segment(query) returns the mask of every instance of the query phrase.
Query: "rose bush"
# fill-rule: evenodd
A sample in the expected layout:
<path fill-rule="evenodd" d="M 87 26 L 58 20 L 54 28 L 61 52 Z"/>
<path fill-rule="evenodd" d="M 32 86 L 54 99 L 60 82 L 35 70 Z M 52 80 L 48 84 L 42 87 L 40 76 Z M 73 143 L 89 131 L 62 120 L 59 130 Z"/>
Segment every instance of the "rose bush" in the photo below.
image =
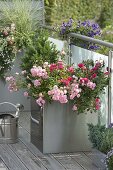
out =
<path fill-rule="evenodd" d="M 50 102 L 55 101 L 59 102 L 62 104 L 71 102 L 73 105 L 72 109 L 77 112 L 80 113 L 86 112 L 90 110 L 91 111 L 95 111 L 100 109 L 101 104 L 100 97 L 99 97 L 101 93 L 104 93 L 104 90 L 107 85 L 109 80 L 108 75 L 104 67 L 104 64 L 97 61 L 94 64 L 93 60 L 88 60 L 78 64 L 78 67 L 76 68 L 75 69 L 73 65 L 67 65 L 61 60 L 54 63 L 43 62 L 42 64 L 36 64 L 32 66 L 29 70 L 25 70 L 23 69 L 21 73 L 16 73 L 16 75 L 14 76 L 7 77 L 6 79 L 9 83 L 9 87 L 8 87 L 11 92 L 19 90 L 21 88 L 25 88 L 24 96 L 31 96 L 35 98 L 36 102 L 39 106 L 43 107 L 47 100 L 48 101 Z"/>
<path fill-rule="evenodd" d="M 6 73 L 9 68 L 10 70 L 13 61 L 15 57 L 16 51 L 15 41 L 14 36 L 15 28 L 15 24 L 11 24 L 11 26 L 9 27 L 1 28 L 0 31 L 0 77 L 3 78 L 5 73 Z"/>

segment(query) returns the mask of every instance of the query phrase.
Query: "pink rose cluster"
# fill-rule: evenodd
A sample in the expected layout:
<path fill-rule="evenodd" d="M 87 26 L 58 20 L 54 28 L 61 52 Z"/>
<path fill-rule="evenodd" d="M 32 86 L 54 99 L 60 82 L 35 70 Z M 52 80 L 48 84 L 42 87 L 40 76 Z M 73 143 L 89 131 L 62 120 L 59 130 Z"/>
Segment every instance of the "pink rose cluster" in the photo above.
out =
<path fill-rule="evenodd" d="M 67 97 L 66 93 L 67 95 L 67 90 L 64 89 L 66 88 L 61 89 L 57 87 L 59 86 L 55 85 L 52 90 L 48 91 L 48 95 L 52 97 L 52 100 L 57 101 L 59 101 L 61 103 L 67 103 L 68 101 Z"/>
<path fill-rule="evenodd" d="M 58 63 L 54 63 L 50 65 L 50 71 L 53 72 L 55 70 L 63 70 L 64 68 L 64 63 L 61 61 L 56 62 Z"/>
<path fill-rule="evenodd" d="M 39 66 L 38 67 L 34 66 L 33 67 L 31 70 L 31 73 L 33 77 L 41 77 L 47 79 L 45 78 L 49 78 L 48 77 L 47 71 L 43 68 Z"/>
<path fill-rule="evenodd" d="M 96 85 L 96 84 L 92 82 L 87 78 L 80 78 L 80 80 L 79 80 L 82 86 L 86 86 L 93 90 L 95 89 Z"/>
<path fill-rule="evenodd" d="M 8 81 L 9 82 L 8 89 L 10 92 L 18 91 L 18 89 L 15 78 L 14 76 L 8 76 L 10 77 L 6 77 L 6 81 Z"/>

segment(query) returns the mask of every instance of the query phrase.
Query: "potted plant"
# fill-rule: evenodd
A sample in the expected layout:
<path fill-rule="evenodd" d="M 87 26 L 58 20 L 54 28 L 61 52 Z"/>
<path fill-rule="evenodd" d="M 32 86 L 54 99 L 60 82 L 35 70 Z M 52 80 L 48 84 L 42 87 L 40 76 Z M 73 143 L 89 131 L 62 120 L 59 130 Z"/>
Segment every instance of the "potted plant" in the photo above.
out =
<path fill-rule="evenodd" d="M 98 124 L 94 126 L 93 124 L 88 124 L 89 136 L 89 138 L 93 145 L 93 148 L 97 149 L 96 150 L 96 154 L 94 154 L 93 160 L 94 162 L 99 164 L 104 169 L 112 170 L 113 166 L 113 148 L 112 150 L 113 146 L 113 130 L 112 126 L 113 126 L 111 123 L 109 126 L 109 127 L 104 126 L 106 125 L 102 125 Z"/>
<path fill-rule="evenodd" d="M 33 105 L 32 106 L 32 114 L 36 116 L 30 118 L 32 122 L 33 120 L 36 124 L 32 126 L 31 131 L 31 136 L 32 142 L 40 148 L 44 153 L 57 152 L 63 152 L 82 151 L 86 151 L 91 150 L 91 144 L 88 139 L 88 132 L 87 123 L 90 122 L 97 124 L 98 120 L 98 114 L 94 112 L 99 109 L 101 104 L 100 100 L 99 95 L 104 92 L 104 88 L 108 85 L 109 78 L 108 77 L 108 72 L 105 71 L 103 62 L 101 63 L 98 61 L 94 62 L 91 60 L 84 61 L 78 64 L 78 68 L 76 68 L 72 65 L 68 65 L 61 59 L 63 55 L 57 56 L 54 47 L 50 46 L 48 53 L 51 57 L 51 51 L 54 55 L 54 56 L 45 61 L 45 58 L 41 57 L 40 60 L 36 60 L 36 55 L 39 59 L 40 55 L 36 54 L 36 50 L 32 58 L 30 55 L 29 60 L 27 55 L 23 58 L 22 69 L 23 69 L 21 73 L 16 74 L 16 77 L 7 77 L 6 79 L 9 83 L 9 91 L 16 91 L 20 88 L 26 88 L 24 95 L 28 97 L 32 96 L 36 100 L 31 101 Z M 54 59 L 53 62 L 50 61 Z M 37 107 L 37 110 L 34 108 Z M 48 39 L 47 42 L 48 45 Z"/>

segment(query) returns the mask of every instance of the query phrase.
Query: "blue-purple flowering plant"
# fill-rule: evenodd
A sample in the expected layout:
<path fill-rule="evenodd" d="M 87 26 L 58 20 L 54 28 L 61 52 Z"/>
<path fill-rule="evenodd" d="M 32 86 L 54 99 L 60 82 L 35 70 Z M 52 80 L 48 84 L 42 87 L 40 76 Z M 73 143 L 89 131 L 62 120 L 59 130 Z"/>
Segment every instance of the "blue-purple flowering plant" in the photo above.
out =
<path fill-rule="evenodd" d="M 97 23 L 87 20 L 83 22 L 79 21 L 77 23 L 75 22 L 71 19 L 70 18 L 68 22 L 63 22 L 60 28 L 60 37 L 62 37 L 62 39 L 67 39 L 69 33 L 71 32 L 76 33 L 87 36 L 93 38 L 99 38 L 101 35 L 101 31 L 99 25 Z M 83 40 L 78 39 L 73 37 L 70 37 L 71 43 L 72 44 L 73 44 L 80 47 L 91 50 L 96 50 L 100 48 L 100 47 L 96 45 L 97 44 L 91 42 L 87 42 Z"/>
<path fill-rule="evenodd" d="M 67 39 L 69 33 L 72 31 L 73 27 L 73 20 L 70 18 L 68 22 L 63 22 L 60 28 L 60 34 L 62 38 L 63 39 Z"/>

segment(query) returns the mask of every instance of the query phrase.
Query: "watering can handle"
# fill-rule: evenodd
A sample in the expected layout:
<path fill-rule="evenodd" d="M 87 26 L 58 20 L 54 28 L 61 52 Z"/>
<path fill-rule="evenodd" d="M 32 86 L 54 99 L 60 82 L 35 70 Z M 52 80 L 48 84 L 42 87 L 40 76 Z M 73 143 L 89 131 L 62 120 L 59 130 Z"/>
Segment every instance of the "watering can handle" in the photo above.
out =
<path fill-rule="evenodd" d="M 20 110 L 18 106 L 14 105 L 13 103 L 7 102 L 4 102 L 0 103 L 0 105 L 8 104 L 13 106 L 14 108 L 15 106 L 16 112 L 15 117 L 19 117 L 19 110 Z"/>

